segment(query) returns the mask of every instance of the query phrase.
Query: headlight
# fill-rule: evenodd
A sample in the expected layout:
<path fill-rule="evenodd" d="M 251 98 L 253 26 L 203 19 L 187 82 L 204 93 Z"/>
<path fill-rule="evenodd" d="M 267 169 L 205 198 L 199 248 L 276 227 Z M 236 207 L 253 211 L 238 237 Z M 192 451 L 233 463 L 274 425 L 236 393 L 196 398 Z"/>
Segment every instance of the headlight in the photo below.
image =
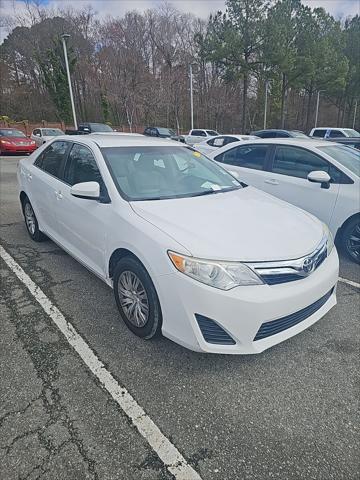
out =
<path fill-rule="evenodd" d="M 329 256 L 334 246 L 334 240 L 332 235 L 328 227 L 325 223 L 323 223 L 324 235 L 325 239 L 326 237 L 327 251 L 327 255 Z"/>
<path fill-rule="evenodd" d="M 248 267 L 244 264 L 233 262 L 223 262 L 203 260 L 178 254 L 169 251 L 168 254 L 176 269 L 182 273 L 200 282 L 222 290 L 229 290 L 238 286 L 258 285 L 263 284 L 262 280 Z"/>

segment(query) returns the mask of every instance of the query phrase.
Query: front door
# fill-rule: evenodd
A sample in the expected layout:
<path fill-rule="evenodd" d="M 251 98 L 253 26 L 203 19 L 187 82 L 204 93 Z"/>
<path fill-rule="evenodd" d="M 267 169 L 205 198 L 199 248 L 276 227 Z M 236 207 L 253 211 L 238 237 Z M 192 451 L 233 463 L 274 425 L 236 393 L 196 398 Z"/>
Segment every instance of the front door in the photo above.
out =
<path fill-rule="evenodd" d="M 311 213 L 328 225 L 330 224 L 340 187 L 339 180 L 341 173 L 339 170 L 320 156 L 305 148 L 288 145 L 278 145 L 275 149 L 271 170 L 268 174 L 268 178 L 263 181 L 262 189 L 273 195 L 299 207 Z M 324 171 L 328 173 L 333 180 L 326 189 L 320 184 L 311 182 L 306 178 L 311 171 Z"/>
<path fill-rule="evenodd" d="M 95 181 L 100 184 L 100 189 L 104 188 L 103 181 L 93 153 L 87 146 L 75 143 L 69 154 L 64 173 L 64 181 L 60 193 L 61 197 L 57 204 L 57 211 L 58 227 L 62 245 L 71 252 L 81 261 L 96 273 L 102 277 L 106 276 L 105 254 L 106 244 L 106 226 L 110 212 L 109 205 L 96 199 L 86 199 L 74 197 L 70 192 L 73 185 L 82 182 Z"/>

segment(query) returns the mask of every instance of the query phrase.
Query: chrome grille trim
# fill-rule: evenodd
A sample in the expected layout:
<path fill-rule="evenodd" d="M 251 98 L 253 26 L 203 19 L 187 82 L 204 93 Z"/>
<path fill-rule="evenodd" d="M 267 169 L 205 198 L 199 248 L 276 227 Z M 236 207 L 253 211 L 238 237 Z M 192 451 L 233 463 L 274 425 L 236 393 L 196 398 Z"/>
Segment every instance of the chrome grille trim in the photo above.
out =
<path fill-rule="evenodd" d="M 256 262 L 246 263 L 264 282 L 271 285 L 289 282 L 290 281 L 299 280 L 308 276 L 316 270 L 323 262 L 327 256 L 327 239 L 325 238 L 315 250 L 310 254 L 294 260 L 287 260 L 271 262 Z"/>

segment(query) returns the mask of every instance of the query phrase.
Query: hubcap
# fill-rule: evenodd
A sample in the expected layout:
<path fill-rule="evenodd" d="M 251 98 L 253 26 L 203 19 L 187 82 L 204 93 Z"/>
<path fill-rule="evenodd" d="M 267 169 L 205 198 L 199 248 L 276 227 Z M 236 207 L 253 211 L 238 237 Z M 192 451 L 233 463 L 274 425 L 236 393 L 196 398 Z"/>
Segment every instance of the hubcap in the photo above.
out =
<path fill-rule="evenodd" d="M 33 210 L 30 204 L 28 203 L 26 203 L 25 208 L 25 219 L 27 227 L 32 236 L 33 235 L 34 235 L 36 227 L 35 220 L 35 215 Z"/>
<path fill-rule="evenodd" d="M 346 240 L 346 245 L 347 249 L 352 257 L 358 260 L 359 260 L 360 256 L 360 223 L 357 223 Z"/>
<path fill-rule="evenodd" d="M 121 307 L 128 321 L 137 327 L 142 327 L 148 322 L 149 308 L 148 296 L 142 283 L 135 273 L 130 271 L 125 271 L 120 274 L 118 285 L 118 293 Z"/>

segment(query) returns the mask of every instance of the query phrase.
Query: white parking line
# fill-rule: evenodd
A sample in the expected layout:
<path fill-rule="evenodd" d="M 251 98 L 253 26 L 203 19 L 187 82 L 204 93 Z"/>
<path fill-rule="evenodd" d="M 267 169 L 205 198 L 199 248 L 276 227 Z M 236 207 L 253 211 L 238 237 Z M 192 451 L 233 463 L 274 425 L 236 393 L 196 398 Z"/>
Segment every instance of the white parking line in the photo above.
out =
<path fill-rule="evenodd" d="M 355 282 L 341 277 L 339 277 L 339 281 L 346 284 L 350 285 L 354 287 L 356 287 L 360 289 L 360 283 Z"/>
<path fill-rule="evenodd" d="M 156 453 L 176 480 L 202 480 L 199 475 L 187 462 L 178 450 L 160 430 L 126 389 L 118 383 L 71 324 L 66 319 L 60 311 L 45 294 L 31 279 L 7 251 L 0 244 L 0 255 L 7 265 L 27 288 L 46 313 L 51 318 L 70 344 L 116 402 Z"/>

